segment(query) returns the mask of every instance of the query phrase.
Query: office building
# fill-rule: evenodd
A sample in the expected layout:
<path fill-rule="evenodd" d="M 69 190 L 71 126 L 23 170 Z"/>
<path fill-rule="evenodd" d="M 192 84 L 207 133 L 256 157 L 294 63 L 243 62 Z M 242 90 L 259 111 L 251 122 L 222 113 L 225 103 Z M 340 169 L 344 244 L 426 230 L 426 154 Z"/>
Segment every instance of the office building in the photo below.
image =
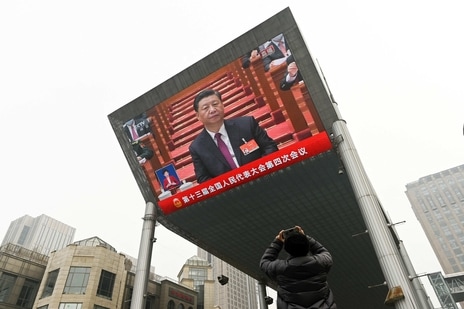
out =
<path fill-rule="evenodd" d="M 44 255 L 10 243 L 0 247 L 0 308 L 32 308 L 39 286 L 45 272 L 48 261 L 48 256 Z"/>
<path fill-rule="evenodd" d="M 0 308 L 77 309 L 103 309 L 116 308 L 129 309 L 131 304 L 137 260 L 118 251 L 109 244 L 97 237 L 93 237 L 72 243 L 75 229 L 44 215 L 34 218 L 26 215 L 12 222 L 0 247 Z M 180 284 L 170 279 L 158 276 L 151 271 L 148 278 L 145 309 L 176 308 L 197 309 L 197 292 L 188 286 Z M 24 246 L 40 250 L 35 251 Z"/>
<path fill-rule="evenodd" d="M 34 308 L 45 309 L 53 308 L 64 309 L 75 309 L 92 308 L 96 309 L 123 308 L 130 308 L 131 299 L 135 276 L 133 265 L 130 259 L 123 254 L 119 253 L 110 245 L 97 237 L 91 237 L 74 243 L 63 249 L 51 253 L 44 278 L 41 283 Z M 178 284 L 169 280 L 158 282 L 149 279 L 147 288 L 145 308 L 180 308 L 191 309 L 195 308 L 197 293 L 187 287 Z"/>
<path fill-rule="evenodd" d="M 13 244 L 8 244 L 0 247 L 0 308 L 77 309 L 106 309 L 115 308 L 130 309 L 131 299 L 135 278 L 135 267 L 131 261 L 133 260 L 118 252 L 110 245 L 97 237 L 93 237 L 73 243 L 62 249 L 51 252 L 49 257 Z M 179 308 L 190 309 L 196 309 L 198 293 L 189 287 L 151 273 L 148 282 L 144 309 L 158 309 L 162 308 L 173 309 Z"/>
<path fill-rule="evenodd" d="M 434 251 L 445 274 L 464 272 L 464 168 L 464 164 L 456 167 L 423 177 L 416 181 L 406 184 L 406 194 L 412 206 L 412 208 L 426 235 Z"/>
<path fill-rule="evenodd" d="M 406 193 L 413 210 L 425 233 L 445 274 L 444 276 L 440 273 L 428 274 L 429 279 L 441 303 L 444 308 L 456 308 L 455 302 L 460 302 L 461 307 L 464 307 L 464 214 L 464 165 L 460 165 L 419 179 L 406 185 Z"/>
<path fill-rule="evenodd" d="M 214 303 L 218 308 L 237 309 L 258 309 L 258 304 L 257 281 L 244 273 L 206 251 L 198 247 L 197 255 L 208 262 L 212 266 L 213 278 L 215 278 L 214 287 Z M 216 279 L 220 276 L 224 276 L 229 279 L 227 283 L 223 285 Z"/>
<path fill-rule="evenodd" d="M 60 249 L 65 247 L 69 244 L 73 242 L 76 229 L 50 217 L 43 214 L 35 218 L 26 215 L 11 222 L 2 242 L 2 246 L 9 243 L 18 245 L 22 247 L 48 256 L 51 251 Z"/>
<path fill-rule="evenodd" d="M 213 276 L 213 271 L 209 262 L 197 256 L 194 256 L 186 261 L 178 275 L 178 280 L 180 284 L 189 286 L 198 293 L 197 309 L 214 308 L 216 305 L 214 297 L 215 280 Z"/>

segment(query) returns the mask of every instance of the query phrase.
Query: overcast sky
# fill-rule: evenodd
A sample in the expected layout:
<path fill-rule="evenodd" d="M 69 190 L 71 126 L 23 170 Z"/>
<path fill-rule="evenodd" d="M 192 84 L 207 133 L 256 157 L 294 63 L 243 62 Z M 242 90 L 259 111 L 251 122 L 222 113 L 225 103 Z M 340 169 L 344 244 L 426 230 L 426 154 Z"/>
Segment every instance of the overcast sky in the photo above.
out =
<path fill-rule="evenodd" d="M 119 250 L 137 258 L 145 204 L 106 116 L 285 8 L 290 7 L 308 48 L 321 66 L 369 177 L 383 206 L 394 222 L 407 221 L 396 227 L 418 273 L 435 272 L 441 269 L 415 217 L 405 194 L 405 185 L 424 176 L 463 164 L 464 152 L 463 125 L 464 121 L 463 78 L 464 69 L 462 35 L 463 23 L 461 1 L 246 1 L 81 1 L 14 1 L 0 2 L 0 119 L 4 133 L 0 164 L 1 195 L 0 238 L 4 235 L 11 221 L 27 214 L 34 217 L 44 214 L 77 228 L 75 240 L 98 236 Z M 196 253 L 196 247 L 162 227 L 157 227 L 152 263 L 160 275 L 176 278 L 183 263 Z"/>

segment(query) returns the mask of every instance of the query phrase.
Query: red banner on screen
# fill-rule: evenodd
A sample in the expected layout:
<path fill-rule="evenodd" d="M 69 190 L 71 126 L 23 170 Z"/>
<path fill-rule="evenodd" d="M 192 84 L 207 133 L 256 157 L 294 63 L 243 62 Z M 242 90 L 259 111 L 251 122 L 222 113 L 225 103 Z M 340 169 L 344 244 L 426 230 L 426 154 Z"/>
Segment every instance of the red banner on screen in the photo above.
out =
<path fill-rule="evenodd" d="M 324 132 L 290 145 L 278 151 L 247 164 L 183 191 L 177 193 L 169 197 L 158 202 L 158 204 L 165 215 L 167 215 L 224 192 L 250 181 L 291 165 L 331 149 L 332 145 L 327 134 Z"/>

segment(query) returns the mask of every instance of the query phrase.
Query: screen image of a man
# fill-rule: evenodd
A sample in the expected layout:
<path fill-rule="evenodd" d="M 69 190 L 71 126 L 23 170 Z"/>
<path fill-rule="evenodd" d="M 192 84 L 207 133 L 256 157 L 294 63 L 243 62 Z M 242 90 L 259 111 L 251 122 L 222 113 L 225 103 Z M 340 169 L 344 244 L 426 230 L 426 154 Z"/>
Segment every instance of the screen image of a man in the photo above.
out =
<path fill-rule="evenodd" d="M 198 183 L 206 181 L 238 167 L 246 164 L 278 150 L 276 142 L 268 136 L 267 132 L 261 128 L 255 118 L 251 116 L 246 116 L 229 119 L 224 119 L 224 106 L 221 95 L 218 91 L 211 89 L 207 89 L 200 92 L 194 99 L 194 108 L 197 118 L 204 126 L 204 128 L 191 144 L 189 148 L 193 163 L 196 177 Z M 245 149 L 243 145 L 248 143 L 255 147 Z"/>

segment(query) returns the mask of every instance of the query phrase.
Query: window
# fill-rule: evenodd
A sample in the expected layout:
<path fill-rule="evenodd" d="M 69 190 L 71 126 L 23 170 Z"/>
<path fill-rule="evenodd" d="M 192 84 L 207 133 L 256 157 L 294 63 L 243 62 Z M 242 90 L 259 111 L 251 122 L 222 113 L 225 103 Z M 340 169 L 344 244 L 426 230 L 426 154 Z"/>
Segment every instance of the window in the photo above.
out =
<path fill-rule="evenodd" d="M 416 199 L 418 200 L 418 202 L 422 209 L 424 213 L 427 213 L 428 211 L 428 209 L 424 201 L 420 198 Z"/>
<path fill-rule="evenodd" d="M 18 245 L 24 245 L 27 236 L 28 236 L 30 228 L 29 226 L 24 226 L 18 239 Z"/>
<path fill-rule="evenodd" d="M 446 188 L 444 191 L 445 194 L 448 200 L 451 204 L 455 204 L 455 202 L 454 198 L 449 190 Z"/>
<path fill-rule="evenodd" d="M 63 293 L 66 294 L 85 294 L 86 289 L 88 281 L 90 274 L 90 267 L 70 267 L 70 269 L 66 283 Z"/>
<path fill-rule="evenodd" d="M 435 210 L 437 208 L 431 196 L 427 195 L 429 196 L 426 196 L 426 199 L 433 210 Z"/>
<path fill-rule="evenodd" d="M 0 277 L 0 301 L 3 302 L 7 302 L 9 296 L 13 287 L 17 277 L 14 275 L 6 273 L 2 273 Z"/>
<path fill-rule="evenodd" d="M 152 304 L 151 297 L 147 297 L 145 303 L 145 309 L 150 309 L 152 308 Z"/>
<path fill-rule="evenodd" d="M 111 298 L 115 280 L 116 275 L 107 271 L 103 270 L 102 270 L 99 283 L 97 292 L 97 296 L 103 296 L 101 297 Z"/>
<path fill-rule="evenodd" d="M 168 302 L 167 309 L 175 309 L 175 305 L 174 301 L 171 300 Z"/>
<path fill-rule="evenodd" d="M 36 309 L 48 309 L 48 303 L 47 305 L 41 306 Z"/>
<path fill-rule="evenodd" d="M 48 273 L 48 275 L 46 283 L 43 291 L 42 298 L 52 295 L 57 278 L 58 277 L 59 269 L 57 269 L 53 271 Z"/>
<path fill-rule="evenodd" d="M 92 309 L 109 309 L 109 308 L 98 305 L 94 305 L 94 308 Z"/>
<path fill-rule="evenodd" d="M 82 303 L 60 303 L 59 308 L 60 309 L 82 309 Z"/>
<path fill-rule="evenodd" d="M 204 268 L 193 268 L 193 267 L 189 269 L 189 278 L 192 278 L 194 281 L 194 290 L 199 291 L 204 285 L 204 283 L 207 278 L 207 270 Z"/>
<path fill-rule="evenodd" d="M 16 305 L 25 308 L 32 308 L 38 288 L 39 284 L 39 282 L 28 279 L 25 279 L 25 281 L 18 298 Z"/>

